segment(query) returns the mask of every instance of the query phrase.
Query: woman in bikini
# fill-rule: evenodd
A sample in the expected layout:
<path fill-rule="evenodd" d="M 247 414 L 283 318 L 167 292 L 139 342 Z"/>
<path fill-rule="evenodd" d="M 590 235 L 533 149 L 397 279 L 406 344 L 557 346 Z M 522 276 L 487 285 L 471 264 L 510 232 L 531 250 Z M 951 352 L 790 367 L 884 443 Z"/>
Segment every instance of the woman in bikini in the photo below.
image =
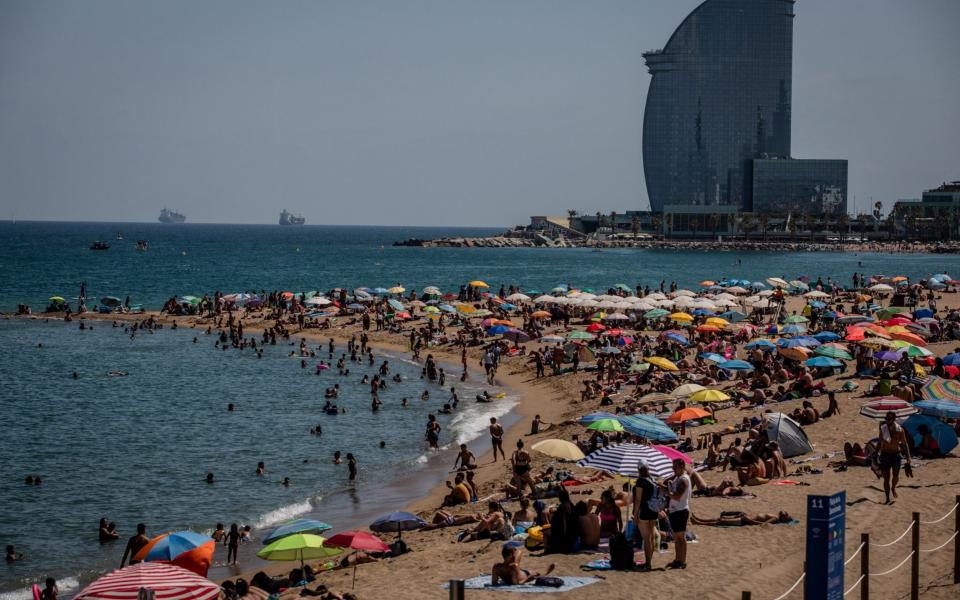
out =
<path fill-rule="evenodd" d="M 511 461 L 514 477 L 517 482 L 517 487 L 522 491 L 524 485 L 529 487 L 531 495 L 535 494 L 535 486 L 531 476 L 531 458 L 524 448 L 524 444 L 523 440 L 518 440 L 516 444 L 517 450 L 512 454 Z"/>
<path fill-rule="evenodd" d="M 492 569 L 491 581 L 491 585 L 519 585 L 533 581 L 539 577 L 548 575 L 554 570 L 555 564 L 551 563 L 548 568 L 544 573 L 532 572 L 520 567 L 521 553 L 521 548 L 506 546 L 501 551 L 503 561 L 494 565 Z"/>
<path fill-rule="evenodd" d="M 608 536 L 623 530 L 623 523 L 621 510 L 613 495 L 612 489 L 607 488 L 601 495 L 600 502 L 597 507 L 596 512 L 600 520 L 600 527 L 601 535 Z"/>

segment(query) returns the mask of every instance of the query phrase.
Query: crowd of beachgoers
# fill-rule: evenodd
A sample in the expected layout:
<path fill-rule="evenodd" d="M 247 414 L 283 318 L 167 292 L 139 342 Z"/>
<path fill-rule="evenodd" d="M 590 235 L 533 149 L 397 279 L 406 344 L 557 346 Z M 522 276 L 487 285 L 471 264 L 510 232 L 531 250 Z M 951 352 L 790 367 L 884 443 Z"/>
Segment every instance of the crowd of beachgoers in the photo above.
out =
<path fill-rule="evenodd" d="M 362 579 L 358 594 L 367 597 L 418 597 L 416 591 L 392 588 L 391 578 L 414 588 L 476 573 L 475 561 L 488 561 L 481 570 L 490 585 L 579 586 L 599 581 L 581 576 L 584 570 L 604 570 L 613 595 L 637 585 L 645 572 L 690 593 L 712 590 L 726 578 L 776 592 L 780 582 L 733 570 L 720 558 L 735 548 L 718 529 L 747 528 L 757 534 L 730 534 L 742 556 L 800 568 L 798 528 L 776 528 L 785 535 L 765 534 L 767 526 L 796 524 L 805 517 L 799 488 L 820 492 L 863 487 L 861 526 L 883 527 L 900 511 L 941 505 L 911 489 L 904 503 L 901 475 L 943 485 L 949 472 L 941 459 L 955 448 L 960 427 L 960 311 L 954 290 L 958 282 L 943 272 L 920 280 L 852 273 L 849 283 L 809 277 L 704 281 L 692 291 L 669 282 L 591 290 L 565 284 L 543 291 L 474 280 L 449 293 L 439 289 L 363 288 L 304 293 L 282 291 L 171 297 L 157 313 L 129 313 L 129 300 L 78 314 L 65 302 L 51 302 L 50 316 L 110 319 L 132 329 L 170 322 L 216 335 L 216 348 L 253 349 L 281 341 L 318 372 L 345 370 L 334 358 L 334 338 L 348 349 L 340 360 L 363 360 L 373 346 L 406 352 L 423 366 L 423 378 L 433 383 L 481 376 L 489 386 L 508 384 L 522 392 L 520 414 L 531 419 L 509 432 L 493 417 L 488 432 L 489 450 L 478 455 L 465 443 L 456 450 L 451 480 L 413 505 L 418 520 L 390 550 L 357 552 L 342 561 L 315 561 L 289 573 L 263 572 L 222 583 L 226 598 L 266 597 L 271 594 L 346 597 L 326 589 L 338 581 L 324 571 L 360 564 L 376 576 Z M 461 399 L 453 392 L 430 398 L 438 414 L 456 411 Z M 437 448 L 444 436 L 432 412 L 424 432 L 424 446 Z M 371 410 L 378 409 L 380 381 L 389 378 L 389 369 L 370 382 Z M 497 402 L 496 390 L 474 401 Z"/>

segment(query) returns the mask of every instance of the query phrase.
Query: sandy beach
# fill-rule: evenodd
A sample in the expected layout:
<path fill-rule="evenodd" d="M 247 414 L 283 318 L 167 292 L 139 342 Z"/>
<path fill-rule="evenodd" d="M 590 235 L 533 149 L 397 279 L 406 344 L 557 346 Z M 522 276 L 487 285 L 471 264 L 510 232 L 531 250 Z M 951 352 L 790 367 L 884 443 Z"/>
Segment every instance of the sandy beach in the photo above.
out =
<path fill-rule="evenodd" d="M 843 460 L 844 442 L 864 443 L 877 435 L 877 422 L 857 414 L 869 381 L 853 379 L 862 385 L 857 391 L 836 393 L 841 413 L 804 427 L 814 451 L 788 461 L 787 485 L 775 481 L 747 489 L 750 497 L 695 497 L 690 510 L 701 518 L 735 510 L 750 513 L 787 511 L 801 523 L 728 528 L 690 526 L 698 539 L 689 546 L 688 567 L 683 570 L 665 570 L 674 550 L 654 554 L 652 573 L 602 571 L 602 582 L 556 597 L 632 598 L 646 590 L 671 590 L 674 597 L 732 598 L 749 589 L 756 598 L 774 598 L 785 592 L 803 572 L 806 495 L 847 491 L 846 556 L 850 556 L 858 549 L 861 533 L 869 533 L 873 544 L 893 542 L 910 525 L 912 512 L 919 512 L 922 521 L 933 521 L 949 513 L 960 490 L 955 456 L 932 460 L 914 459 L 914 478 L 901 477 L 898 500 L 885 505 L 882 483 L 867 467 L 834 468 Z M 457 532 L 469 526 L 403 534 L 412 552 L 358 567 L 354 592 L 358 598 L 446 598 L 443 582 L 487 574 L 500 556 L 501 542 L 456 543 Z M 545 423 L 561 423 L 601 409 L 598 397 L 581 401 L 582 383 L 596 375 L 582 372 L 536 378 L 528 356 L 503 357 L 495 381 L 522 398 L 514 410 L 519 420 L 505 433 L 504 444 L 508 456 L 519 438 L 529 445 L 547 438 L 569 439 L 586 431 L 581 424 L 559 425 L 529 436 L 532 417 L 538 413 Z M 923 598 L 953 598 L 959 592 L 952 582 L 952 544 L 941 551 L 923 554 L 920 581 Z M 484 450 L 475 472 L 480 499 L 502 497 L 501 488 L 510 478 L 509 462 L 493 462 L 485 434 L 475 445 Z M 688 429 L 686 436 L 723 430 L 770 409 L 788 414 L 803 403 L 803 398 L 760 407 L 730 407 L 716 411 L 716 424 Z M 579 553 L 542 556 L 536 551 L 523 558 L 525 568 L 541 570 L 554 563 L 556 575 L 582 575 L 581 566 L 598 555 Z M 871 579 L 871 598 L 900 598 L 909 596 L 909 564 L 885 577 Z M 331 329 L 296 331 L 290 342 L 304 338 L 319 345 L 332 337 L 342 343 L 359 332 L 359 325 L 340 318 Z M 910 551 L 909 534 L 901 544 L 871 548 L 871 570 L 880 573 L 898 564 Z M 82 315 L 91 319 L 133 321 L 152 316 L 160 322 L 204 330 L 212 321 L 209 317 L 150 315 Z M 411 500 L 406 508 L 429 522 L 448 490 L 442 483 Z M 950 514 L 942 522 L 922 526 L 921 549 L 930 549 L 942 545 L 953 533 L 954 519 Z M 406 338 L 393 332 L 369 331 L 371 346 L 397 354 L 410 354 Z M 352 589 L 353 569 L 320 573 L 318 582 L 340 592 Z M 460 369 L 458 346 L 431 347 L 428 351 L 455 373 Z M 621 479 L 578 486 L 573 500 L 597 498 L 607 485 L 621 486 Z M 243 319 L 245 331 L 257 335 L 270 323 L 257 313 Z M 941 313 L 960 307 L 957 293 L 937 294 Z M 939 357 L 953 352 L 958 342 L 931 342 L 928 348 Z M 701 472 L 709 486 L 736 475 L 712 469 Z M 788 297 L 784 313 L 800 312 L 806 301 L 801 295 Z M 481 358 L 481 346 L 470 348 L 471 379 L 483 377 L 474 367 Z M 263 570 L 272 575 L 286 574 L 292 563 L 267 563 Z M 823 378 L 826 389 L 839 390 L 850 374 Z M 484 502 L 450 509 L 454 514 L 471 514 L 484 509 Z M 555 461 L 532 451 L 535 472 Z M 498 597 L 514 597 L 510 592 L 468 591 L 468 598 L 492 593 Z M 561 334 L 585 327 L 577 323 L 569 328 L 551 327 L 544 333 Z M 827 409 L 826 395 L 809 398 L 821 413 Z M 696 464 L 706 459 L 705 448 L 689 453 Z M 856 580 L 855 570 L 847 569 L 847 587 Z M 503 503 L 508 510 L 516 511 L 516 501 Z M 237 574 L 249 580 L 255 571 Z M 527 348 L 531 351 L 540 344 L 529 341 Z M 732 381 L 714 387 L 728 390 Z"/>

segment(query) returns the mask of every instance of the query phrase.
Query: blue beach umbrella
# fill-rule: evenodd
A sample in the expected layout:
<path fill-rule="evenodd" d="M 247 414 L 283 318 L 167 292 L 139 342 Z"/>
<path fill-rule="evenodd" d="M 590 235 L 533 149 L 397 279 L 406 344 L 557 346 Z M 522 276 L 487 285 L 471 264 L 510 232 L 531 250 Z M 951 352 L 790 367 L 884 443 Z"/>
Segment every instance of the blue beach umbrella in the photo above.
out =
<path fill-rule="evenodd" d="M 275 529 L 267 537 L 263 539 L 263 544 L 268 545 L 273 542 L 290 535 L 299 534 L 311 534 L 318 535 L 333 528 L 331 525 L 312 519 L 297 519 L 279 526 Z"/>
<path fill-rule="evenodd" d="M 401 311 L 405 310 L 404 305 L 395 299 L 391 298 L 386 301 L 390 307 L 397 311 Z"/>
<path fill-rule="evenodd" d="M 618 348 L 610 346 L 606 346 L 598 351 L 599 353 L 604 354 L 609 354 L 613 355 L 615 354 L 619 354 L 622 352 Z"/>
<path fill-rule="evenodd" d="M 496 325 L 491 327 L 486 331 L 488 335 L 498 335 L 506 333 L 512 329 L 508 327 L 503 325 Z"/>
<path fill-rule="evenodd" d="M 184 530 L 171 533 L 163 537 L 156 542 L 142 559 L 146 562 L 165 561 L 172 561 L 182 554 L 208 543 L 213 542 L 213 538 L 188 530 Z"/>
<path fill-rule="evenodd" d="M 664 336 L 664 338 L 673 341 L 682 345 L 688 345 L 689 343 L 688 339 L 684 336 L 680 334 L 676 333 L 669 333 Z"/>
<path fill-rule="evenodd" d="M 952 353 L 943 357 L 943 364 L 951 366 L 960 366 L 960 353 Z"/>
<path fill-rule="evenodd" d="M 448 304 L 440 304 L 438 307 L 440 310 L 449 313 L 454 314 L 457 312 L 456 308 Z"/>
<path fill-rule="evenodd" d="M 938 419 L 928 416 L 916 414 L 906 419 L 903 423 L 904 429 L 912 435 L 916 444 L 920 444 L 922 440 L 918 430 L 921 425 L 926 425 L 934 439 L 937 441 L 941 455 L 946 455 L 958 445 L 958 439 L 956 434 L 951 427 Z"/>
<path fill-rule="evenodd" d="M 938 417 L 953 418 L 960 418 L 960 403 L 947 400 L 922 400 L 914 403 L 914 406 L 920 410 L 922 414 Z"/>
<path fill-rule="evenodd" d="M 718 364 L 719 368 L 726 370 L 753 370 L 754 368 L 751 364 L 745 361 L 741 360 L 731 360 Z"/>
<path fill-rule="evenodd" d="M 664 423 L 655 418 L 638 414 L 636 415 L 622 416 L 617 418 L 625 431 L 633 435 L 656 441 L 673 441 L 678 439 L 677 435 Z"/>
<path fill-rule="evenodd" d="M 913 315 L 915 319 L 928 318 L 932 318 L 934 315 L 933 311 L 925 308 L 926 309 L 919 309 L 914 311 Z"/>
<path fill-rule="evenodd" d="M 392 533 L 396 532 L 399 539 L 402 531 L 409 531 L 419 529 L 427 524 L 423 519 L 411 513 L 399 511 L 387 514 L 377 518 L 369 527 L 371 531 L 382 533 Z"/>
<path fill-rule="evenodd" d="M 705 353 L 701 353 L 700 356 L 703 360 L 712 362 L 717 363 L 721 363 L 727 361 L 726 357 L 716 353 L 711 353 L 707 352 Z"/>
<path fill-rule="evenodd" d="M 701 308 L 697 308 L 699 309 L 694 310 L 693 315 L 696 316 L 714 316 L 715 312 L 705 309 Z"/>
<path fill-rule="evenodd" d="M 381 295 L 388 294 L 389 290 L 385 288 L 381 287 L 377 287 L 372 290 L 373 294 Z"/>
<path fill-rule="evenodd" d="M 843 363 L 838 360 L 825 356 L 816 356 L 805 361 L 806 366 L 818 368 L 834 368 L 843 367 Z"/>
<path fill-rule="evenodd" d="M 837 341 L 841 339 L 839 335 L 832 332 L 824 331 L 818 333 L 813 336 L 816 340 L 822 343 L 828 343 Z"/>
<path fill-rule="evenodd" d="M 779 329 L 779 333 L 783 335 L 800 335 L 806 332 L 806 328 L 807 327 L 795 324 L 791 324 L 783 327 Z"/>
<path fill-rule="evenodd" d="M 748 349 L 759 348 L 765 351 L 771 351 L 776 349 L 777 345 L 770 341 L 761 339 L 749 343 L 744 346 Z"/>
<path fill-rule="evenodd" d="M 733 323 L 741 321 L 748 316 L 740 311 L 732 310 L 720 314 L 719 316 Z"/>

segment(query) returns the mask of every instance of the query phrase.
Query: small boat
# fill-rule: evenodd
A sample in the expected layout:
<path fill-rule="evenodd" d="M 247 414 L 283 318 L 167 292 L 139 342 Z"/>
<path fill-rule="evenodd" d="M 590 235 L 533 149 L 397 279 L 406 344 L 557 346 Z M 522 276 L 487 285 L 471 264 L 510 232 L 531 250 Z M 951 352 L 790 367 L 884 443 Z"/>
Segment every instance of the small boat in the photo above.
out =
<path fill-rule="evenodd" d="M 144 251 L 148 250 L 149 246 L 147 241 L 145 240 L 137 240 L 135 248 L 138 251 Z"/>
<path fill-rule="evenodd" d="M 105 242 L 100 241 L 96 241 L 91 244 L 90 249 L 93 250 L 107 250 L 110 248 L 110 244 Z"/>
<path fill-rule="evenodd" d="M 122 233 L 120 232 L 119 231 L 116 235 L 116 240 L 122 240 L 124 239 Z"/>

